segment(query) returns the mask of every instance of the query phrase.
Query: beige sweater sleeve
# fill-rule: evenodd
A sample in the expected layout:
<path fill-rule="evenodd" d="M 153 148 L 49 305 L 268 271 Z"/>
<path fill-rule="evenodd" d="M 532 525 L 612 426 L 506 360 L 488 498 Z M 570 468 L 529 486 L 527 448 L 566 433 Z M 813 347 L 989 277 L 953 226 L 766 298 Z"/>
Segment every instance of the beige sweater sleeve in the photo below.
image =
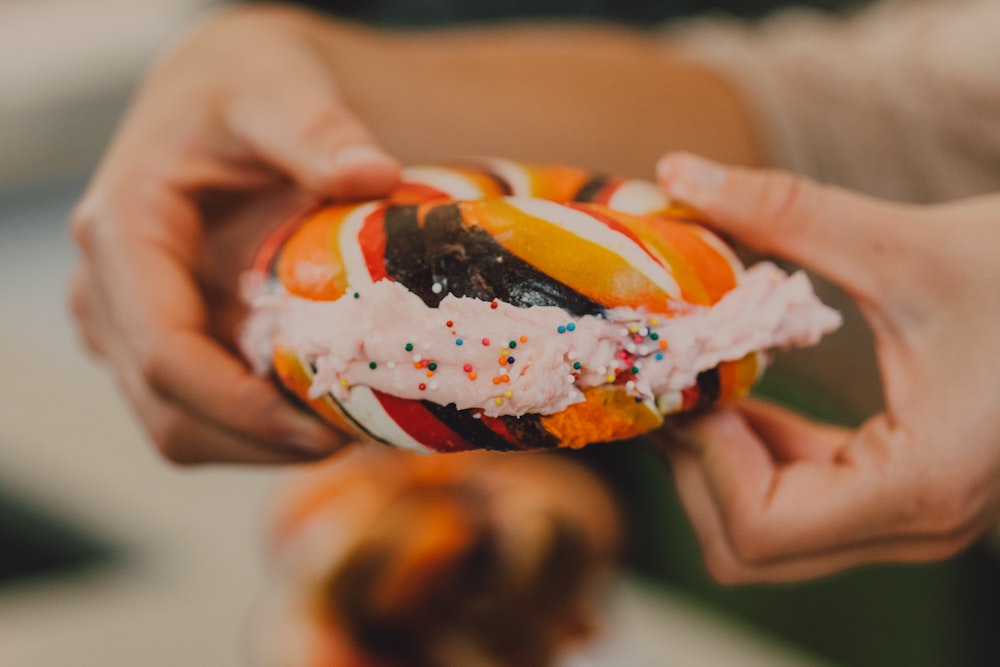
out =
<path fill-rule="evenodd" d="M 826 181 L 888 198 L 918 202 L 939 201 L 1000 189 L 1000 0 L 886 0 L 854 16 L 840 19 L 800 10 L 785 12 L 754 26 L 708 21 L 682 27 L 674 35 L 686 53 L 723 71 L 743 93 L 758 121 L 774 164 Z"/>

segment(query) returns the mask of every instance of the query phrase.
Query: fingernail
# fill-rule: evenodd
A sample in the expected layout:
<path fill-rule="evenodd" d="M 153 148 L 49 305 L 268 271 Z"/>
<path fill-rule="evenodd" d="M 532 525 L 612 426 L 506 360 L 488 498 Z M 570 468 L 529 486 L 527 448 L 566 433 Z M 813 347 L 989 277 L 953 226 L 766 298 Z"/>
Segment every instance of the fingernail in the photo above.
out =
<path fill-rule="evenodd" d="M 716 201 L 727 178 L 727 171 L 724 166 L 706 159 L 690 154 L 674 154 L 665 157 L 658 162 L 656 170 L 657 176 L 667 196 L 699 208 L 709 205 Z"/>
<path fill-rule="evenodd" d="M 374 146 L 365 144 L 350 146 L 342 149 L 331 156 L 328 161 L 330 173 L 338 173 L 362 165 L 395 163 L 395 159 L 390 156 L 380 149 Z"/>

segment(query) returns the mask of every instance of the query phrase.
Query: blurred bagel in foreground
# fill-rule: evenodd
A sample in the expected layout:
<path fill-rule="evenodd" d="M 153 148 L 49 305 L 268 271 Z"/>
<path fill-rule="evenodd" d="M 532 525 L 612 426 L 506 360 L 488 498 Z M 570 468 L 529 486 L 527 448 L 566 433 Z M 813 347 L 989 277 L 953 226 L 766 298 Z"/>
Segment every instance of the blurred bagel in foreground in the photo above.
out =
<path fill-rule="evenodd" d="M 507 456 L 481 450 L 434 458 L 371 443 L 353 446 L 329 462 L 314 465 L 288 483 L 274 511 L 269 585 L 252 623 L 251 656 L 255 667 L 548 667 L 563 652 L 593 636 L 600 627 L 607 595 L 617 571 L 622 517 L 608 489 L 590 470 L 564 456 L 541 453 Z"/>

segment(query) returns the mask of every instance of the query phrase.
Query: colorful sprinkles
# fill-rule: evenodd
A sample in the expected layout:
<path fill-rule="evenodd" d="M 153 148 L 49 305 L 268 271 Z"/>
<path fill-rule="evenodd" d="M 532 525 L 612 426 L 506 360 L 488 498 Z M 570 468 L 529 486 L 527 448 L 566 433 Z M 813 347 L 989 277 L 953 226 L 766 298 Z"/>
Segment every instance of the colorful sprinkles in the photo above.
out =
<path fill-rule="evenodd" d="M 622 340 L 608 368 L 589 367 L 591 372 L 595 372 L 608 384 L 619 385 L 631 392 L 635 392 L 638 386 L 636 380 L 642 371 L 642 359 L 663 361 L 668 344 L 660 332 L 652 329 L 659 323 L 659 318 L 650 318 L 646 323 L 624 323 L 619 330 Z M 503 338 L 496 361 L 497 371 L 487 376 L 500 392 L 491 398 L 498 407 L 514 397 L 514 389 L 508 387 L 512 384 L 513 366 L 518 362 L 512 351 L 529 342 L 529 336 L 523 334 Z M 415 381 L 418 391 L 435 390 L 439 387 L 436 377 L 439 372 L 445 371 L 452 365 L 447 363 L 442 367 L 440 362 L 413 352 L 417 349 L 430 351 L 433 347 L 431 342 L 414 338 L 404 344 L 405 352 L 411 353 L 412 367 L 421 373 L 421 380 Z M 578 349 L 568 349 L 566 359 L 571 369 L 566 375 L 566 383 L 575 384 L 588 369 L 587 360 L 579 359 Z M 472 362 L 458 360 L 457 366 L 470 382 L 479 381 L 479 373 Z M 455 320 L 449 319 L 442 323 L 453 338 L 455 346 L 463 347 L 467 339 L 459 334 Z M 564 334 L 577 331 L 578 322 L 570 321 L 556 326 L 557 334 Z M 368 368 L 374 372 L 383 363 L 372 360 L 367 362 Z M 491 347 L 493 343 L 490 337 L 481 337 L 480 342 L 483 347 Z M 385 361 L 384 366 L 390 370 L 396 369 L 396 361 Z M 339 380 L 342 387 L 350 387 L 350 382 L 346 378 Z M 499 307 L 498 300 L 492 300 L 489 306 L 494 310 Z M 646 399 L 641 396 L 633 396 L 638 404 Z M 376 345 L 381 341 L 381 335 L 371 339 Z M 580 401 L 583 397 L 583 393 L 573 394 Z M 359 298 L 359 292 L 353 292 L 355 298 Z"/>

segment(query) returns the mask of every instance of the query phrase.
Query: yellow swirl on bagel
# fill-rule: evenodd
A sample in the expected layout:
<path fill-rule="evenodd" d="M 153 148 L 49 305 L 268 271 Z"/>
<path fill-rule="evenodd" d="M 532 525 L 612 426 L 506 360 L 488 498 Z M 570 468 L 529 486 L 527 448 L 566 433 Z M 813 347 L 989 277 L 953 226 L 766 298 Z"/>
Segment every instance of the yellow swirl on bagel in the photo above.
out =
<path fill-rule="evenodd" d="M 253 310 L 243 337 L 246 354 L 261 371 L 273 371 L 281 384 L 338 427 L 416 451 L 569 447 L 636 436 L 658 427 L 666 414 L 703 407 L 745 395 L 762 370 L 762 352 L 770 348 L 812 344 L 839 324 L 839 316 L 817 301 L 804 275 L 789 276 L 767 263 L 746 270 L 724 244 L 681 209 L 671 206 L 653 183 L 600 176 L 581 169 L 522 165 L 499 159 L 442 167 L 404 169 L 404 181 L 385 201 L 317 206 L 283 225 L 263 248 L 253 270 Z"/>

